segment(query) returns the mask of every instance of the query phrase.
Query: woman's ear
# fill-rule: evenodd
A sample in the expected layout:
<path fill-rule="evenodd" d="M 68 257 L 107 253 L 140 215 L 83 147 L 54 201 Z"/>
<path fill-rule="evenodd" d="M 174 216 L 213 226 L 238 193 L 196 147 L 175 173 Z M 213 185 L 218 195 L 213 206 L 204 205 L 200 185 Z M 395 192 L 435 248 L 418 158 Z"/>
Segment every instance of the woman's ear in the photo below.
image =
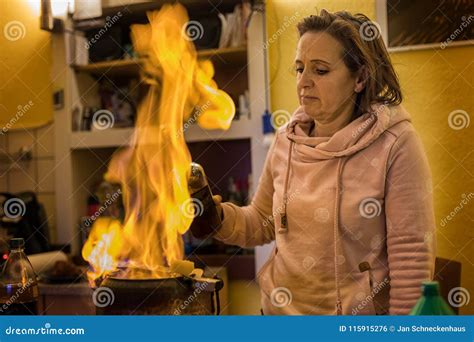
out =
<path fill-rule="evenodd" d="M 356 74 L 354 91 L 357 93 L 361 93 L 364 88 L 366 84 L 366 81 L 368 76 L 368 72 L 366 66 L 362 66 Z"/>

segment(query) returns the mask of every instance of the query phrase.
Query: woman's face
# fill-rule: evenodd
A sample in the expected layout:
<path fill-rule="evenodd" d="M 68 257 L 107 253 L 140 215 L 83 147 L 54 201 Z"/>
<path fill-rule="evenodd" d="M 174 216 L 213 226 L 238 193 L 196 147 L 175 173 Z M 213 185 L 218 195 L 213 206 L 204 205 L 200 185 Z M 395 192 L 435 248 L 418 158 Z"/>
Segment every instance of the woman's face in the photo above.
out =
<path fill-rule="evenodd" d="M 360 83 L 357 77 L 352 75 L 342 59 L 343 55 L 343 47 L 337 40 L 330 35 L 324 32 L 306 32 L 300 38 L 298 44 L 296 53 L 295 68 L 297 76 L 297 90 L 300 104 L 305 112 L 318 122 L 323 124 L 332 122 L 342 114 L 351 115 L 354 108 L 356 96 L 355 91 L 360 91 Z"/>

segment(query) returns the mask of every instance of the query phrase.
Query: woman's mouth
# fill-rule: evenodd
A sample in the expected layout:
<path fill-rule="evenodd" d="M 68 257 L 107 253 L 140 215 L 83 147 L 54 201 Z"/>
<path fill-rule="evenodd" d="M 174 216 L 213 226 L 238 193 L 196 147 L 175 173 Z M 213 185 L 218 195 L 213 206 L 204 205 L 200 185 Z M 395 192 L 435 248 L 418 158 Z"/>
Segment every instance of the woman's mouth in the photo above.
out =
<path fill-rule="evenodd" d="M 300 103 L 303 104 L 310 104 L 319 99 L 316 97 L 304 95 L 305 96 L 300 96 Z"/>

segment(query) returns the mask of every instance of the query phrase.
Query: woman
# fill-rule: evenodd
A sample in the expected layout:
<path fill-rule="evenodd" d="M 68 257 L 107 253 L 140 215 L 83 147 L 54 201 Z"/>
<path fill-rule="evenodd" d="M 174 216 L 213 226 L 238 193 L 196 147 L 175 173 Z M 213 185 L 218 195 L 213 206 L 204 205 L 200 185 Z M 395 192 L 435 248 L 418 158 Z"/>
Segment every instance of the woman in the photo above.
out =
<path fill-rule="evenodd" d="M 352 15 L 346 12 L 330 13 L 324 10 L 319 15 L 307 17 L 298 24 L 299 36 L 295 66 L 300 105 L 287 125 L 278 130 L 275 140 L 269 151 L 257 191 L 250 205 L 242 208 L 230 203 L 220 204 L 219 198 L 214 198 L 223 215 L 223 223 L 214 236 L 225 243 L 247 247 L 265 244 L 275 240 L 276 245 L 271 257 L 258 274 L 264 314 L 408 314 L 420 295 L 421 282 L 433 278 L 435 250 L 433 234 L 435 229 L 432 201 L 430 169 L 420 141 L 411 123 L 410 116 L 400 104 L 402 99 L 399 83 L 381 38 L 363 36 L 371 22 L 365 15 Z"/>

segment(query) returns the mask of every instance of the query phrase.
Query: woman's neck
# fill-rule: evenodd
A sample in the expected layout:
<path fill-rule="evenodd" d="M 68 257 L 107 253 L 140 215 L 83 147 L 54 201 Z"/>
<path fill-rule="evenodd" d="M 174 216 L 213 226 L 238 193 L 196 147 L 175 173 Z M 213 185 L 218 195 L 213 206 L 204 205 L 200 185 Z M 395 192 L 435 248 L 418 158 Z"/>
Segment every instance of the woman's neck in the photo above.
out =
<path fill-rule="evenodd" d="M 316 136 L 323 137 L 330 137 L 350 123 L 352 118 L 354 107 L 343 110 L 343 112 L 336 116 L 334 120 L 327 122 L 322 123 L 315 120 Z"/>

